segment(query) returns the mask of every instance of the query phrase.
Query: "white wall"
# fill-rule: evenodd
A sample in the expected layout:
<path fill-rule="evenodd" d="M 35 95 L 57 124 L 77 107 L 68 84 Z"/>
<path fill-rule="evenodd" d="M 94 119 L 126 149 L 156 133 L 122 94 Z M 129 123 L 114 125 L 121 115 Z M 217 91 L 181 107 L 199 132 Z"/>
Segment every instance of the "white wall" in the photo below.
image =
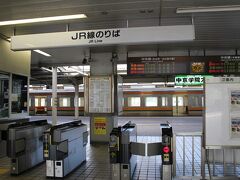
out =
<path fill-rule="evenodd" d="M 30 72 L 31 56 L 31 51 L 23 51 L 15 52 L 10 49 L 10 43 L 1 39 L 0 40 L 0 71 L 2 71 L 17 74 L 26 76 L 30 76 Z"/>

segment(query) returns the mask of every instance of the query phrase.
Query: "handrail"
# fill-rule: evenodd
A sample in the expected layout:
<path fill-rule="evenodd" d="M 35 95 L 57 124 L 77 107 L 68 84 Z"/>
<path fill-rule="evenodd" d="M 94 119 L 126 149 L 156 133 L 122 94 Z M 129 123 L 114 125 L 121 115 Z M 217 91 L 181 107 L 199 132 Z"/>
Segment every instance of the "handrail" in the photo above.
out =
<path fill-rule="evenodd" d="M 174 133 L 175 136 L 201 136 L 204 134 L 201 132 L 181 132 L 177 133 Z"/>

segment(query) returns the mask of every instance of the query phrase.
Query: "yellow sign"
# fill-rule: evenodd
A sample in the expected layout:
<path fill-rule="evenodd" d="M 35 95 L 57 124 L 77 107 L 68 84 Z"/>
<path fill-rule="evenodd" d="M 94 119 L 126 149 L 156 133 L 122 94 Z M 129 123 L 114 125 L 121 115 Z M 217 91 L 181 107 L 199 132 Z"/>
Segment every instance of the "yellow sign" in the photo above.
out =
<path fill-rule="evenodd" d="M 104 117 L 95 117 L 94 120 L 94 134 L 99 135 L 106 135 L 106 125 L 107 119 Z"/>

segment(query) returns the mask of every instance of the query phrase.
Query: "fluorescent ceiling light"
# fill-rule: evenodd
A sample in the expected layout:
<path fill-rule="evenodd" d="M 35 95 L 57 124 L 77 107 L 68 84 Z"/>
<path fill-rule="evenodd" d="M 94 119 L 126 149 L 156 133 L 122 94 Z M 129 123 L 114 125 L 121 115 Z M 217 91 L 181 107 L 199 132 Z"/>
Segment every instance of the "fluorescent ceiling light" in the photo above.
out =
<path fill-rule="evenodd" d="M 88 74 L 74 68 L 69 67 L 67 68 L 73 71 L 78 72 L 78 73 L 83 75 L 88 76 Z"/>
<path fill-rule="evenodd" d="M 151 84 L 156 85 L 164 85 L 166 83 L 162 82 L 154 82 Z"/>
<path fill-rule="evenodd" d="M 44 22 L 55 21 L 66 20 L 77 19 L 84 18 L 88 17 L 84 14 L 76 14 L 74 15 L 57 16 L 47 17 L 36 18 L 28 19 L 13 20 L 7 21 L 0 21 L 0 26 L 12 25 L 23 24 L 33 23 Z"/>
<path fill-rule="evenodd" d="M 52 72 L 52 70 L 44 67 L 41 67 L 41 69 L 49 72 Z"/>
<path fill-rule="evenodd" d="M 140 88 L 144 88 L 142 89 L 151 88 L 155 88 L 155 85 L 141 85 L 139 86 L 132 86 L 129 88 L 134 88 L 132 89 L 137 88 L 137 89 Z"/>
<path fill-rule="evenodd" d="M 34 51 L 45 56 L 50 57 L 51 55 L 38 49 L 36 50 L 32 50 Z"/>
<path fill-rule="evenodd" d="M 176 9 L 176 13 L 180 13 L 178 14 L 185 13 L 201 13 L 214 12 L 218 12 L 235 11 L 240 11 L 240 5 L 232 5 L 228 6 L 217 6 L 201 7 L 194 7 L 178 8 Z"/>
<path fill-rule="evenodd" d="M 138 85 L 138 83 L 123 83 L 123 85 Z"/>

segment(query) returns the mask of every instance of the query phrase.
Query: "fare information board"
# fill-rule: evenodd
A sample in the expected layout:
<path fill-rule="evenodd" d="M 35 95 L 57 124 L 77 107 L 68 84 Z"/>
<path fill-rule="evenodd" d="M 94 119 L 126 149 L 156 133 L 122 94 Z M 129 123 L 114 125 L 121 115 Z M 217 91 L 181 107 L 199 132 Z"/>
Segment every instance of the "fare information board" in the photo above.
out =
<path fill-rule="evenodd" d="M 220 73 L 227 74 L 231 73 L 236 74 L 240 73 L 240 56 L 223 56 L 219 57 L 219 60 L 212 60 L 208 62 L 209 72 L 209 73 L 216 74 Z"/>
<path fill-rule="evenodd" d="M 128 75 L 162 75 L 191 74 L 207 74 L 211 75 L 216 74 L 240 74 L 240 56 L 178 56 L 174 57 L 129 57 L 127 63 L 127 69 Z"/>
<path fill-rule="evenodd" d="M 112 90 L 111 77 L 91 77 L 89 80 L 89 112 L 92 113 L 111 113 L 112 111 L 112 106 L 111 102 L 112 100 Z"/>
<path fill-rule="evenodd" d="M 129 73 L 132 74 L 171 74 L 175 72 L 175 58 L 171 57 L 142 57 L 140 60 L 140 62 L 133 62 L 129 64 Z"/>

